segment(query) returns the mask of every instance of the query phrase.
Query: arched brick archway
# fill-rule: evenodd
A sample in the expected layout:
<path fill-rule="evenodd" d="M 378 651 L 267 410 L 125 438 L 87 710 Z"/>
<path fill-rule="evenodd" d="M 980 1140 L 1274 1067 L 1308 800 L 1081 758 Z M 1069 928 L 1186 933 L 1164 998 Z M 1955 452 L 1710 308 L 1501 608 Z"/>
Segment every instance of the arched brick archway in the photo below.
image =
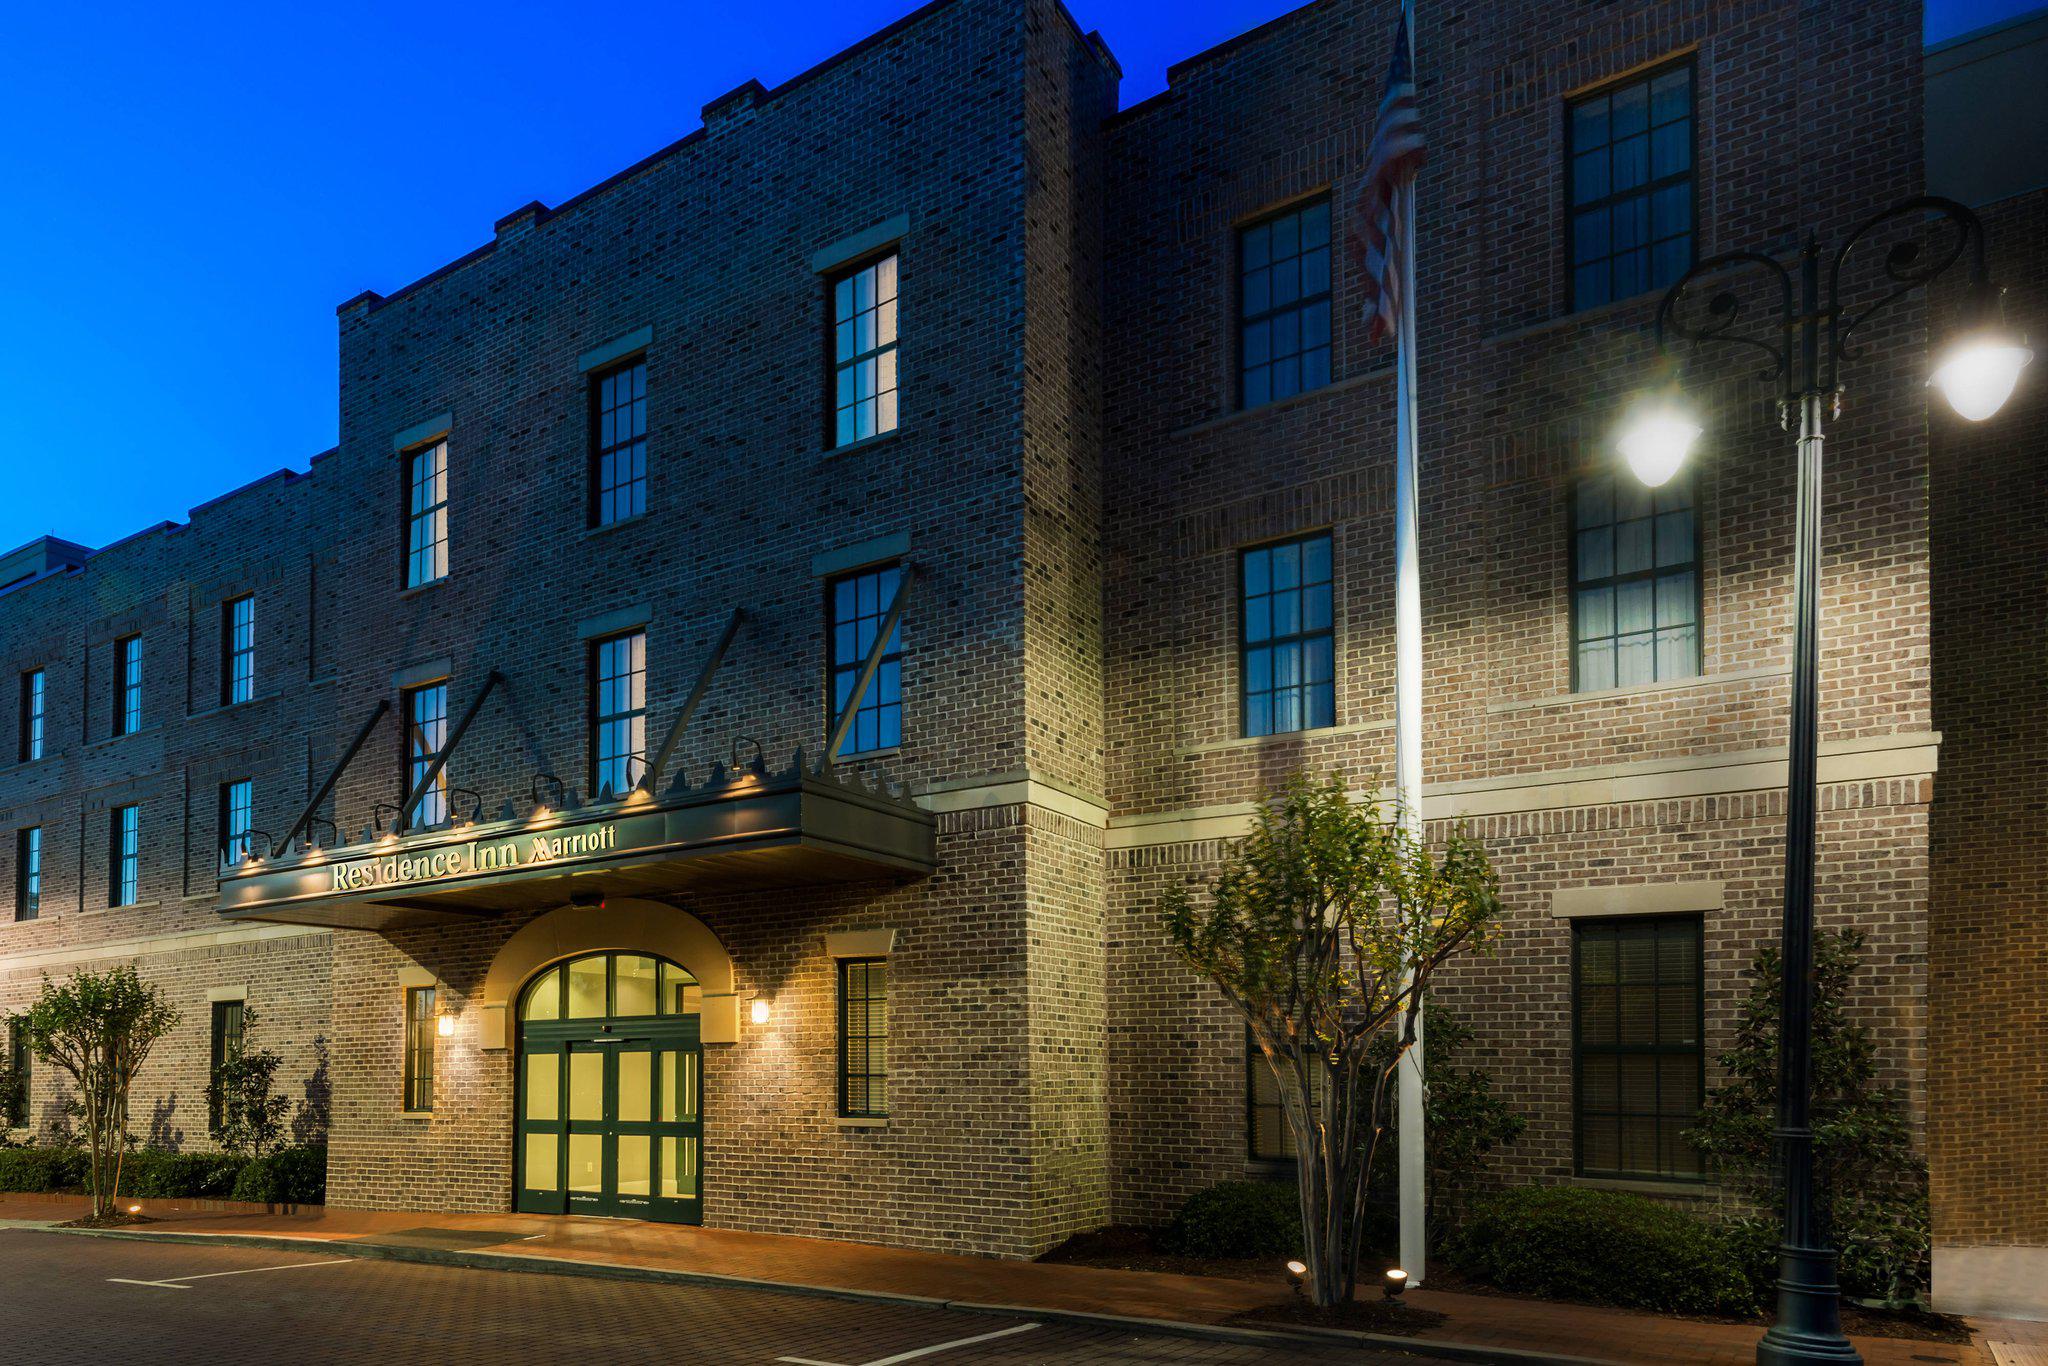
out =
<path fill-rule="evenodd" d="M 608 900 L 602 909 L 570 905 L 545 913 L 515 932 L 494 956 L 480 992 L 483 1015 L 482 1048 L 499 1050 L 509 1046 L 509 1008 L 522 985 L 538 971 L 557 961 L 594 951 L 613 950 L 653 954 L 681 965 L 696 978 L 702 989 L 702 1043 L 736 1043 L 739 1032 L 732 959 L 710 928 L 690 913 L 658 902 L 623 898 Z"/>

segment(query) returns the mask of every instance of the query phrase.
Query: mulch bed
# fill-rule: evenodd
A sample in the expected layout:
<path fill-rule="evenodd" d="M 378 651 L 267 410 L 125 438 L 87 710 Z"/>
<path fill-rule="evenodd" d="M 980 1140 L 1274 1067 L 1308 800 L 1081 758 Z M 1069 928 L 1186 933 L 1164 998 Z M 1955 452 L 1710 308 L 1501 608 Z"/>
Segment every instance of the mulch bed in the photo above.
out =
<path fill-rule="evenodd" d="M 118 1212 L 107 1216 L 88 1215 L 60 1223 L 56 1227 L 96 1229 L 141 1225 L 158 1222 L 150 1216 Z"/>
<path fill-rule="evenodd" d="M 1299 1297 L 1289 1302 L 1255 1309 L 1232 1317 L 1228 1323 L 1240 1325 L 1280 1323 L 1352 1330 L 1382 1334 L 1413 1335 L 1442 1324 L 1448 1317 L 1444 1314 L 1385 1299 L 1355 1299 L 1347 1303 L 1326 1308 L 1315 1306 L 1304 1298 Z"/>
<path fill-rule="evenodd" d="M 1078 1234 L 1036 1259 L 1040 1261 L 1128 1270 L 1218 1277 L 1285 1286 L 1290 1280 L 1282 1258 L 1207 1258 L 1161 1251 L 1157 1248 L 1153 1232 L 1142 1228 L 1112 1225 L 1099 1230 Z"/>

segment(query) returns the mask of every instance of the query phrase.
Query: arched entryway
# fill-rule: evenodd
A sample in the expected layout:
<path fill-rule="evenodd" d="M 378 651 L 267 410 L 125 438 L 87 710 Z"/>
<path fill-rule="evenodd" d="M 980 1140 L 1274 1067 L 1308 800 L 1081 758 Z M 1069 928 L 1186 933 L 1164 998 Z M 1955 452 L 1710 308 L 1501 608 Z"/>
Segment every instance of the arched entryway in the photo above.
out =
<path fill-rule="evenodd" d="M 516 1012 L 515 1209 L 525 1212 L 590 1214 L 696 1224 L 702 1222 L 702 986 L 690 970 L 653 954 L 603 950 L 561 959 L 532 977 L 519 993 Z"/>

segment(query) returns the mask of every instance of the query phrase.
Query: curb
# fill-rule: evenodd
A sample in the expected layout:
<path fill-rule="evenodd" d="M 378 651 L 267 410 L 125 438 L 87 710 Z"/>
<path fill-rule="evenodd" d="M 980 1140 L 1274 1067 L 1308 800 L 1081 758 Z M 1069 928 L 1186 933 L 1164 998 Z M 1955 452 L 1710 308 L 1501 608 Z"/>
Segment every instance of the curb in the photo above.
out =
<path fill-rule="evenodd" d="M 46 1231 L 73 1236 L 143 1242 L 238 1245 L 290 1251 L 316 1248 L 355 1258 L 464 1268 L 737 1289 L 1056 1322 L 1249 1345 L 1299 1346 L 1308 1343 L 1376 1349 L 1449 1360 L 1541 1366 L 1627 1366 L 1607 1359 L 1309 1326 L 1258 1328 L 1095 1313 L 1017 1304 L 988 1303 L 775 1281 L 709 1272 L 682 1271 L 509 1252 L 484 1252 L 382 1243 L 256 1234 L 157 1232 L 116 1229 L 67 1229 L 44 1224 Z"/>

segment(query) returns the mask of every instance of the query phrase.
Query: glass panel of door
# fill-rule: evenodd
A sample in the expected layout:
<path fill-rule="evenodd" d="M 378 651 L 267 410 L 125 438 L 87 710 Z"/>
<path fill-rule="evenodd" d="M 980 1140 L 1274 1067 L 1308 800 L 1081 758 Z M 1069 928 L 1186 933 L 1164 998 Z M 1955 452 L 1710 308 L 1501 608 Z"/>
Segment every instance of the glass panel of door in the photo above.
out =
<path fill-rule="evenodd" d="M 518 1210 L 534 1212 L 567 1212 L 695 1223 L 701 1221 L 701 1059 L 695 1017 L 663 1021 L 648 1037 L 597 1035 L 565 1023 L 523 1029 L 515 1149 Z M 548 1037 L 572 1030 L 582 1037 Z"/>

